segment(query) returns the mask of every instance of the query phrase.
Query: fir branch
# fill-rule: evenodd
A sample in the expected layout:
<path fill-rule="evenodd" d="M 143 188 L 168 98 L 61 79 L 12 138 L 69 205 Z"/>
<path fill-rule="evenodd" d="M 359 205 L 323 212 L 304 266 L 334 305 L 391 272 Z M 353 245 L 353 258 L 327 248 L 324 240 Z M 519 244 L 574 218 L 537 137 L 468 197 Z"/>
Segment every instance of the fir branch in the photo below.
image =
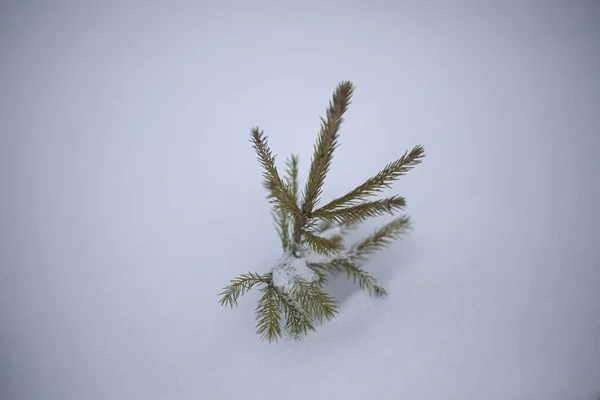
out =
<path fill-rule="evenodd" d="M 266 284 L 270 283 L 270 279 L 268 275 L 262 275 L 250 272 L 243 275 L 230 281 L 230 285 L 223 288 L 223 292 L 219 293 L 219 296 L 222 296 L 220 303 L 223 306 L 229 306 L 232 308 L 238 305 L 238 298 L 246 293 L 253 287 L 258 284 Z"/>
<path fill-rule="evenodd" d="M 333 264 L 337 264 L 338 269 L 342 269 L 346 273 L 349 278 L 352 278 L 353 282 L 358 284 L 361 289 L 366 290 L 372 295 L 376 297 L 382 297 L 387 294 L 385 289 L 377 284 L 377 280 L 372 276 L 349 259 L 344 259 L 333 260 Z"/>
<path fill-rule="evenodd" d="M 289 238 L 289 220 L 287 214 L 284 210 L 281 209 L 276 212 L 272 212 L 271 214 L 275 224 L 277 233 L 281 240 L 283 251 L 287 250 L 290 243 Z"/>
<path fill-rule="evenodd" d="M 264 294 L 261 299 L 260 299 L 256 308 L 256 316 L 257 322 L 256 329 L 262 340 L 267 340 L 268 342 L 277 341 L 280 336 L 281 338 L 281 323 L 282 305 L 277 295 L 277 288 L 270 282 L 265 287 L 260 289 Z"/>
<path fill-rule="evenodd" d="M 327 238 L 320 236 L 316 235 L 310 231 L 305 231 L 303 236 L 304 240 L 309 247 L 314 251 L 320 254 L 328 256 L 335 253 L 340 252 L 343 248 L 343 237 L 339 235 L 332 236 L 331 238 Z"/>
<path fill-rule="evenodd" d="M 292 194 L 279 175 L 275 163 L 275 158 L 272 154 L 268 145 L 267 136 L 264 135 L 264 132 L 255 127 L 251 130 L 251 141 L 257 153 L 258 159 L 264 170 L 263 173 L 264 180 L 263 185 L 268 191 L 268 197 L 277 210 L 282 210 L 292 215 L 298 215 L 300 211 L 297 203 Z"/>
<path fill-rule="evenodd" d="M 404 208 L 406 204 L 405 199 L 400 196 L 394 196 L 389 198 L 357 204 L 349 207 L 336 209 L 328 211 L 323 209 L 315 211 L 314 217 L 327 221 L 342 224 L 354 224 L 362 222 L 371 217 L 377 217 L 386 214 L 393 214 L 396 210 Z"/>
<path fill-rule="evenodd" d="M 319 283 L 305 281 L 297 278 L 291 295 L 298 301 L 303 309 L 308 311 L 311 316 L 322 322 L 323 318 L 329 320 L 333 319 L 338 312 L 338 306 L 333 298 L 328 294 L 322 290 Z"/>
<path fill-rule="evenodd" d="M 343 120 L 343 116 L 351 103 L 351 98 L 355 88 L 351 82 L 347 81 L 342 81 L 337 87 L 333 95 L 333 100 L 329 102 L 329 106 L 326 112 L 326 118 L 321 118 L 321 129 L 316 143 L 314 147 L 314 154 L 312 158 L 309 175 L 304 192 L 302 211 L 310 215 L 318 200 L 321 194 L 325 178 L 330 168 L 334 150 L 338 147 L 338 134 L 339 128 Z"/>
<path fill-rule="evenodd" d="M 397 160 L 389 164 L 380 172 L 365 182 L 348 193 L 328 203 L 315 212 L 332 211 L 344 207 L 354 205 L 358 202 L 383 191 L 386 188 L 390 188 L 390 184 L 394 181 L 398 179 L 421 162 L 425 156 L 424 149 L 422 146 L 418 145 Z"/>
<path fill-rule="evenodd" d="M 349 252 L 354 258 L 364 259 L 366 255 L 371 254 L 389 245 L 394 240 L 407 233 L 411 228 L 410 217 L 404 215 L 393 220 L 375 231 L 370 235 L 361 241 L 354 244 L 351 248 Z"/>
<path fill-rule="evenodd" d="M 309 330 L 316 331 L 312 318 L 302 307 L 298 302 L 285 293 L 278 292 L 284 312 L 286 321 L 285 328 L 291 334 L 295 337 L 298 337 L 302 334 L 306 334 Z"/>
<path fill-rule="evenodd" d="M 293 197 L 298 204 L 298 189 L 299 185 L 298 182 L 299 164 L 299 160 L 297 155 L 292 154 L 286 161 L 285 181 Z"/>
<path fill-rule="evenodd" d="M 315 269 L 311 268 L 313 271 L 318 277 L 319 278 L 312 283 L 319 285 L 317 286 L 322 287 L 328 282 L 328 280 L 327 275 L 319 270 L 320 269 Z M 307 262 L 307 266 L 312 267 Z"/>
<path fill-rule="evenodd" d="M 337 275 L 345 271 L 340 262 L 345 258 L 341 257 L 337 258 L 327 261 L 329 262 L 319 262 L 307 263 L 308 266 L 315 271 L 317 271 L 322 274 L 326 272 L 332 275 Z"/>
<path fill-rule="evenodd" d="M 282 208 L 277 208 L 272 214 L 276 227 L 277 232 L 281 240 L 283 250 L 286 250 L 290 248 L 290 229 L 291 221 L 288 212 Z M 298 203 L 298 157 L 295 155 L 291 155 L 286 161 L 286 168 L 284 180 L 287 188 L 297 205 Z M 264 186 L 268 189 L 268 193 L 273 193 L 274 182 L 273 180 L 265 181 Z M 268 196 L 272 199 L 273 195 Z"/>

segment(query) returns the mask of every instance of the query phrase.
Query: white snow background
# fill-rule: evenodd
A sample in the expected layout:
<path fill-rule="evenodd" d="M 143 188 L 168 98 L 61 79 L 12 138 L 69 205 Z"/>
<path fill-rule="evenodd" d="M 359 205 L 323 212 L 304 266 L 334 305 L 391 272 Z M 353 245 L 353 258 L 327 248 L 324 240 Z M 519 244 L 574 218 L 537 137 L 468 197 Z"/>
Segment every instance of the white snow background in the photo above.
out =
<path fill-rule="evenodd" d="M 0 9 L 0 400 L 218 399 L 597 399 L 600 394 L 600 178 L 600 3 L 596 1 L 371 1 L 367 2 L 2 1 Z M 234 311 L 220 307 L 218 293 L 232 278 L 247 271 L 266 272 L 281 253 L 264 194 L 260 167 L 248 139 L 253 124 L 264 128 L 281 169 L 288 153 L 299 152 L 302 178 L 306 176 L 320 121 L 337 82 L 348 79 L 357 86 L 325 187 L 324 202 L 345 193 L 415 145 L 425 145 L 426 160 L 385 193 L 405 195 L 415 231 L 372 259 L 369 269 L 391 293 L 386 300 L 376 301 L 340 280 L 331 289 L 342 303 L 339 317 L 302 341 L 267 344 L 255 336 L 256 291 L 246 295 Z M 357 233 L 367 234 L 387 219 L 370 221 Z"/>

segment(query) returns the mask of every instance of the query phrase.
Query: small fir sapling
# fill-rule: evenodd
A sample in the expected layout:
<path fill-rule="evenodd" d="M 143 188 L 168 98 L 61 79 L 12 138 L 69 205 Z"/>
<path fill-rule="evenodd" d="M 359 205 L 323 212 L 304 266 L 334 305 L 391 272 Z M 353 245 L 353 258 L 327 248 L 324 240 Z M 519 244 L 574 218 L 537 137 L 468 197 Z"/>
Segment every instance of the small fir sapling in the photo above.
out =
<path fill-rule="evenodd" d="M 307 181 L 303 190 L 299 194 L 298 171 L 298 157 L 292 154 L 286 161 L 284 177 L 279 174 L 265 134 L 255 126 L 251 131 L 251 141 L 263 170 L 264 185 L 272 210 L 272 214 L 281 242 L 283 253 L 272 269 L 263 274 L 249 272 L 232 280 L 219 295 L 221 306 L 237 306 L 239 297 L 255 287 L 263 294 L 256 307 L 257 333 L 263 340 L 276 341 L 286 332 L 297 338 L 315 328 L 315 321 L 331 320 L 339 311 L 334 298 L 324 290 L 328 275 L 344 274 L 373 296 L 380 297 L 386 294 L 385 289 L 362 267 L 368 256 L 388 245 L 410 229 L 410 218 L 405 215 L 396 218 L 349 247 L 344 246 L 344 235 L 356 225 L 372 217 L 395 213 L 405 207 L 405 198 L 396 195 L 383 199 L 369 200 L 421 162 L 425 156 L 424 148 L 418 145 L 348 193 L 321 206 L 319 204 L 325 179 L 330 167 L 334 151 L 338 147 L 339 129 L 349 105 L 355 88 L 352 82 L 342 81 L 337 87 L 326 111 L 326 116 L 321 118 L 321 128 L 315 145 Z"/>

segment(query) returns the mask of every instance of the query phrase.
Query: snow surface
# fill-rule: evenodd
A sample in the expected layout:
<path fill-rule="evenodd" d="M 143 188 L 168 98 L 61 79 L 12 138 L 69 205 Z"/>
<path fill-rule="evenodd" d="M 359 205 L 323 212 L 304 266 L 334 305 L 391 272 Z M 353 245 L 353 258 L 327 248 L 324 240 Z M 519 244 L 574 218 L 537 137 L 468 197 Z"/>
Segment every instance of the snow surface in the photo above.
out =
<path fill-rule="evenodd" d="M 598 174 L 600 170 L 600 9 L 598 1 L 312 2 L 68 2 L 2 1 L 0 12 L 0 400 L 217 399 L 597 399 L 600 395 L 600 198 Z M 300 342 L 263 343 L 254 332 L 257 292 L 249 292 L 234 311 L 220 307 L 217 295 L 229 280 L 247 271 L 266 272 L 281 253 L 264 195 L 260 168 L 248 140 L 250 127 L 258 124 L 268 135 L 279 166 L 292 151 L 300 154 L 301 179 L 305 178 L 319 123 L 335 85 L 346 78 L 358 85 L 324 191 L 324 202 L 344 193 L 417 144 L 425 145 L 427 159 L 390 191 L 404 196 L 415 227 L 409 236 L 373 258 L 368 268 L 391 293 L 386 300 L 374 301 L 343 279 L 331 282 L 331 290 L 342 303 L 340 316 Z M 359 237 L 383 223 L 384 219 L 371 222 L 354 233 Z"/>

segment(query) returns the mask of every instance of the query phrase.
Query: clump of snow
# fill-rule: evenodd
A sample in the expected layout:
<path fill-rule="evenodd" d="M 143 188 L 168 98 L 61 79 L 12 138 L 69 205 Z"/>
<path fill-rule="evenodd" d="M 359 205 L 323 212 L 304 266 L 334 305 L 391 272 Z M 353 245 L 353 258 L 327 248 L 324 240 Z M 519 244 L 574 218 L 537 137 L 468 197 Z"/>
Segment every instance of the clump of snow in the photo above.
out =
<path fill-rule="evenodd" d="M 273 268 L 273 284 L 287 292 L 291 291 L 294 285 L 295 281 L 299 279 L 308 282 L 312 282 L 318 279 L 318 275 L 309 267 L 307 265 L 307 259 L 304 257 L 297 257 L 292 254 L 285 254 L 279 261 L 276 267 Z"/>

